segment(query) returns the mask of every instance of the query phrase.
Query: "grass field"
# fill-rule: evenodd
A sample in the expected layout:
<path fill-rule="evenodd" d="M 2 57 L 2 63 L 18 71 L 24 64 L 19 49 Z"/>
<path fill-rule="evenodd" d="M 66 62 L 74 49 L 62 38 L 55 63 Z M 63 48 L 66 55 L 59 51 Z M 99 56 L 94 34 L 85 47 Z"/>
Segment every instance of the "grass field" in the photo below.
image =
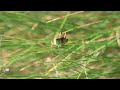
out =
<path fill-rule="evenodd" d="M 1 11 L 0 14 L 0 78 L 7 79 L 11 78 L 14 79 L 119 79 L 120 77 L 120 11 Z M 55 35 L 61 32 L 66 33 L 67 35 L 68 42 L 64 45 L 60 47 L 56 46 L 57 47 L 51 47 L 51 41 L 55 40 Z"/>

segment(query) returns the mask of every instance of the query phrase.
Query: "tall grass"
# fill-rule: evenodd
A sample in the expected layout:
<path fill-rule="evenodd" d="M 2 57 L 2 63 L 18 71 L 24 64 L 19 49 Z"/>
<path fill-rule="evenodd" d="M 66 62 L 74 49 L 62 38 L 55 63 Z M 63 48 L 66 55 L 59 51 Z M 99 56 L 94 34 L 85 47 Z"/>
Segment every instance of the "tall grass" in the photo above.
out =
<path fill-rule="evenodd" d="M 31 11 L 27 12 L 13 11 L 7 11 L 5 12 L 0 12 L 0 78 L 9 78 L 30 79 L 28 78 L 41 79 L 48 78 L 53 79 L 57 78 L 58 79 L 82 79 L 80 78 L 88 79 L 92 79 L 97 78 L 101 79 L 116 78 L 120 78 L 120 64 L 119 60 L 120 56 L 120 28 L 119 24 L 120 20 L 120 12 L 118 11 L 61 11 Z M 66 46 L 60 47 L 51 47 L 51 42 L 54 38 L 55 34 L 59 32 L 67 32 L 68 43 L 64 45 Z"/>

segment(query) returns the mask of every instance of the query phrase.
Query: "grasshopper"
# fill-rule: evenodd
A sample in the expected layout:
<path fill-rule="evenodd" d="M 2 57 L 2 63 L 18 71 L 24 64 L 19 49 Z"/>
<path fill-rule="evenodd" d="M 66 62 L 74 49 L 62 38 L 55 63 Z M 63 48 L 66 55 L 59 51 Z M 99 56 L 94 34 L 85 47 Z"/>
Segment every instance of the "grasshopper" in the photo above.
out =
<path fill-rule="evenodd" d="M 55 46 L 60 47 L 62 46 L 68 42 L 68 39 L 66 37 L 66 33 L 65 33 L 59 32 L 61 33 L 57 33 L 54 38 L 52 42 L 51 40 L 51 47 L 57 47 Z"/>

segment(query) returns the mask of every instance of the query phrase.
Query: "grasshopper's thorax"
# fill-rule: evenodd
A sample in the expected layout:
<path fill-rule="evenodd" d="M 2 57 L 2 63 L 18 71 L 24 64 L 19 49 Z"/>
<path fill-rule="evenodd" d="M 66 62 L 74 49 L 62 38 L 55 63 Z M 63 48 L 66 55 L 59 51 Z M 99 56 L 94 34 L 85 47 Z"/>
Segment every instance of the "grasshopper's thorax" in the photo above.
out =
<path fill-rule="evenodd" d="M 59 32 L 61 33 L 57 33 L 54 38 L 52 42 L 51 40 L 51 47 L 57 47 L 55 46 L 59 47 L 62 46 L 67 43 L 68 39 L 66 39 L 66 33 Z"/>

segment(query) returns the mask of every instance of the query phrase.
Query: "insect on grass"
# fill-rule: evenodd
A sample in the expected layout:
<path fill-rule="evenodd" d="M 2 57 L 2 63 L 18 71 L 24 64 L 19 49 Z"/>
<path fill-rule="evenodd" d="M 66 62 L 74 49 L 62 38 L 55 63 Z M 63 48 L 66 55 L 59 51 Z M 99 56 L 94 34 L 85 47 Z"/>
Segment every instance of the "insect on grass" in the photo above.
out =
<path fill-rule="evenodd" d="M 67 34 L 65 33 L 59 32 L 61 33 L 57 33 L 54 38 L 52 42 L 51 40 L 51 47 L 57 47 L 55 46 L 59 47 L 64 46 L 68 41 L 68 39 L 66 37 Z"/>

